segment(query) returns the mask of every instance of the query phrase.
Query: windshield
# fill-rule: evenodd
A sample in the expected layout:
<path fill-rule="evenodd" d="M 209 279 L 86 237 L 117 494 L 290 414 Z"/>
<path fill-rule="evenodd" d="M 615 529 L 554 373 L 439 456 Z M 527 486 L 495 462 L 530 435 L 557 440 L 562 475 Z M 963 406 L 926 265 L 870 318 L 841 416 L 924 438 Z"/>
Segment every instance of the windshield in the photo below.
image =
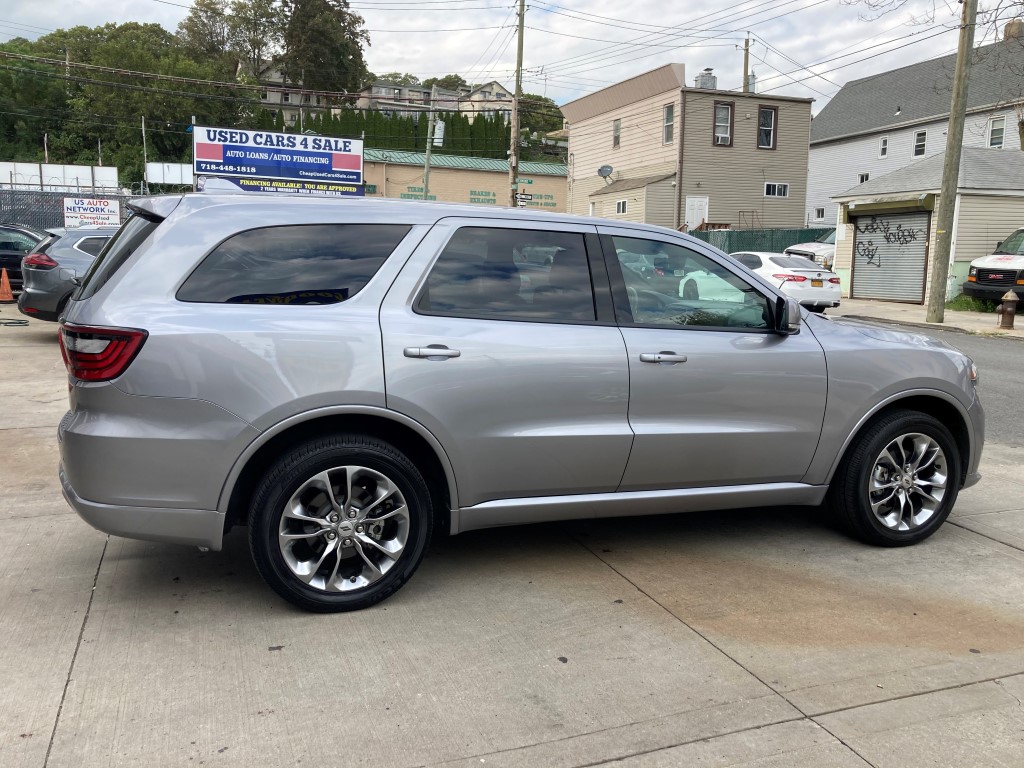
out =
<path fill-rule="evenodd" d="M 1024 255 L 1024 229 L 1016 231 L 1001 244 L 995 252 L 1001 254 Z"/>
<path fill-rule="evenodd" d="M 828 244 L 835 244 L 836 229 L 832 231 L 826 235 L 820 237 L 815 241 L 818 242 Z"/>

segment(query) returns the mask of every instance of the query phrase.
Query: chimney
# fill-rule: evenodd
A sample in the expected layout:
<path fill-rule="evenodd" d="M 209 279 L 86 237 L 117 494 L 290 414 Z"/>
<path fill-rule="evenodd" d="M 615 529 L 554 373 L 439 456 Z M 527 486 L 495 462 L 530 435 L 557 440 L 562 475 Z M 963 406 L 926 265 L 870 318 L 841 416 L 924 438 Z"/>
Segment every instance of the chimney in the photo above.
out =
<path fill-rule="evenodd" d="M 713 75 L 713 68 L 705 68 L 696 79 L 696 84 L 699 89 L 717 90 L 717 77 Z"/>
<path fill-rule="evenodd" d="M 1013 19 L 1006 24 L 1004 28 L 1004 40 L 1013 39 L 1020 39 L 1024 38 L 1024 20 L 1018 19 Z"/>

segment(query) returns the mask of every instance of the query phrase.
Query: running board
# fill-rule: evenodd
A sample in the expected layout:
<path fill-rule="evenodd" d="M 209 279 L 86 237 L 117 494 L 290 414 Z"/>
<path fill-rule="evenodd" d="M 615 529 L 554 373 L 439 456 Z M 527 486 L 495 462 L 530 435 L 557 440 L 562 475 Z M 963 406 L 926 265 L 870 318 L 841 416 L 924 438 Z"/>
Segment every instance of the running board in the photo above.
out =
<path fill-rule="evenodd" d="M 702 488 L 520 498 L 496 500 L 458 509 L 452 513 L 451 534 L 484 528 L 563 520 L 721 510 L 749 507 L 819 505 L 823 500 L 828 487 L 797 483 L 770 483 Z"/>

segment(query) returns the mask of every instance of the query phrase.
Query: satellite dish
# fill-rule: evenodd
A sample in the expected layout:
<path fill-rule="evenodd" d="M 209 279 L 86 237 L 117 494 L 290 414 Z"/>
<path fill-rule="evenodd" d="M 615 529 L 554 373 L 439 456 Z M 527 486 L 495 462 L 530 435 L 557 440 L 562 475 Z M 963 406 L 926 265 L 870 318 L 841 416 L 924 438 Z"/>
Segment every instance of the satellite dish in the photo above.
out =
<path fill-rule="evenodd" d="M 598 169 L 597 174 L 602 178 L 607 179 L 613 172 L 613 167 L 609 165 L 603 165 Z"/>

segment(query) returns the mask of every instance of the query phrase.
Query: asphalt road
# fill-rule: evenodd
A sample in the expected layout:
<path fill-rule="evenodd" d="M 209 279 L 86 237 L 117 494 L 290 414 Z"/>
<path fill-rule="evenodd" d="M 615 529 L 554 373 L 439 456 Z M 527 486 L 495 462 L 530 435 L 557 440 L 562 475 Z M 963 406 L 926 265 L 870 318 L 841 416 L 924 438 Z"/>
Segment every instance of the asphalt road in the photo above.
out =
<path fill-rule="evenodd" d="M 1014 339 L 988 337 L 948 331 L 934 331 L 929 329 L 926 334 L 938 338 L 955 347 L 971 357 L 979 367 L 980 377 L 979 390 L 986 413 L 986 441 L 1014 447 L 1024 446 L 1024 343 Z M 921 333 L 920 328 L 904 327 L 909 332 Z"/>

